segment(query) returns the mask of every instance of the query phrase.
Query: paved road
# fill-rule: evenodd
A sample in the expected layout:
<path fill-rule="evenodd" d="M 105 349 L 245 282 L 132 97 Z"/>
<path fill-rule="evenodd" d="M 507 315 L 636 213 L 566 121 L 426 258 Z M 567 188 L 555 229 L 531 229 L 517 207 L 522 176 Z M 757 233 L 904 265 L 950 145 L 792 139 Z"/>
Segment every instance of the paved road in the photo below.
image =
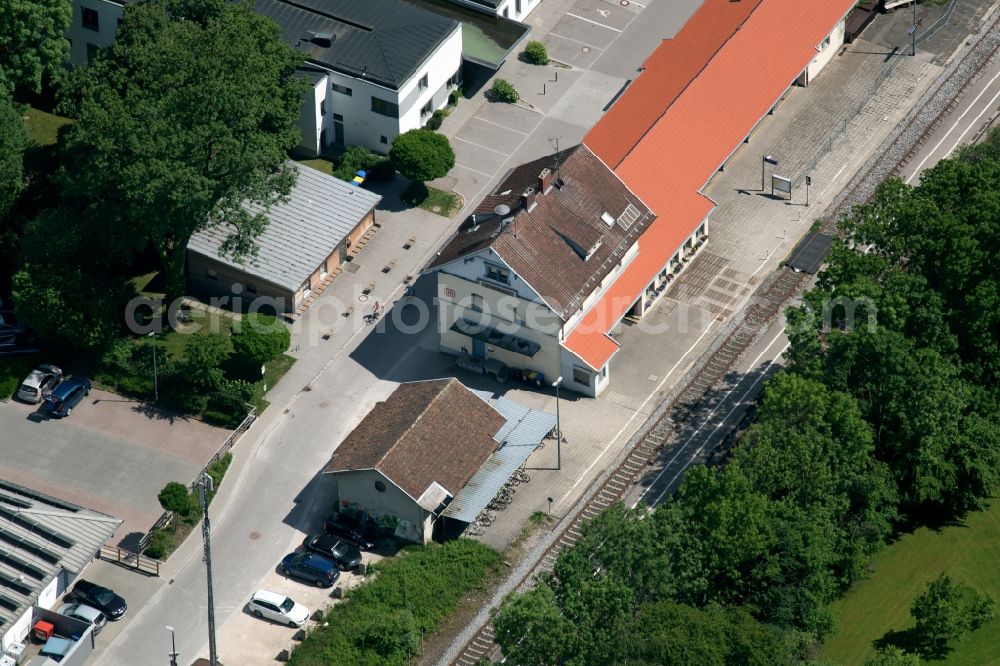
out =
<path fill-rule="evenodd" d="M 901 177 L 908 184 L 917 184 L 923 171 L 933 166 L 940 160 L 951 156 L 957 148 L 975 141 L 987 127 L 992 124 L 1000 110 L 1000 58 L 994 57 L 973 82 L 953 110 L 944 117 L 936 130 L 931 134 L 902 171 Z"/>

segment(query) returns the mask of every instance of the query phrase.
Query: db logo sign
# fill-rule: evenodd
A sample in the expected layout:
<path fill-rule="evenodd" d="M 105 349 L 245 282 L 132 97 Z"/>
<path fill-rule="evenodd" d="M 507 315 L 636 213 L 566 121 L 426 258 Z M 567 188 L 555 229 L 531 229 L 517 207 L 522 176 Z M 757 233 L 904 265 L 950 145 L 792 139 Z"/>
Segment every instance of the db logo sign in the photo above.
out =
<path fill-rule="evenodd" d="M 455 298 L 456 294 L 455 290 L 454 289 L 445 287 L 444 290 L 444 294 L 446 298 Z"/>

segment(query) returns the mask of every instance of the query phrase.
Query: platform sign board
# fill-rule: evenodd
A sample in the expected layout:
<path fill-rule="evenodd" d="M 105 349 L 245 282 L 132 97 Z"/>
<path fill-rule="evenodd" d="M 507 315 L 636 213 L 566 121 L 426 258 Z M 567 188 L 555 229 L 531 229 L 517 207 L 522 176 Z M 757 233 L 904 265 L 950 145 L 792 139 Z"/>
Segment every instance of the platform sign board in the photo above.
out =
<path fill-rule="evenodd" d="M 771 181 L 772 191 L 772 195 L 778 192 L 786 194 L 791 198 L 792 184 L 790 179 L 776 175 L 772 175 Z"/>

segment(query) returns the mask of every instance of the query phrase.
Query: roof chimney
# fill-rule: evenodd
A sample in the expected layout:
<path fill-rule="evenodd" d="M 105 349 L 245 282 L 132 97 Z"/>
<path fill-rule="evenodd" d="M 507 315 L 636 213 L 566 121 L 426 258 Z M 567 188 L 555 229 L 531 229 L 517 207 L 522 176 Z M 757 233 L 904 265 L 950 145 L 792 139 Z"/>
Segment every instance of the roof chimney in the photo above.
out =
<path fill-rule="evenodd" d="M 521 195 L 521 204 L 524 209 L 530 212 L 536 206 L 536 201 L 535 201 L 537 193 L 534 187 L 528 186 Z"/>
<path fill-rule="evenodd" d="M 543 195 L 546 194 L 551 185 L 553 174 L 549 168 L 544 168 L 540 173 L 538 177 L 538 191 L 542 193 Z"/>

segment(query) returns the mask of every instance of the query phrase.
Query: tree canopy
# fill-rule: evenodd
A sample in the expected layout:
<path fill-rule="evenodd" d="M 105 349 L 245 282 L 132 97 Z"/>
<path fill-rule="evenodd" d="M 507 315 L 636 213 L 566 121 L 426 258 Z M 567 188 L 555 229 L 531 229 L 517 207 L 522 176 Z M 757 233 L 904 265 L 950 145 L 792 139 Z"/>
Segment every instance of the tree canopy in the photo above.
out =
<path fill-rule="evenodd" d="M 23 158 L 29 139 L 20 113 L 9 94 L 0 87 L 0 221 L 3 221 L 23 187 Z"/>
<path fill-rule="evenodd" d="M 151 246 L 158 251 L 164 264 L 168 299 L 181 295 L 184 288 L 184 253 L 189 237 L 198 230 L 217 226 L 226 238 L 222 250 L 237 259 L 255 253 L 255 240 L 267 223 L 264 215 L 248 212 L 243 203 L 272 204 L 290 191 L 296 172 L 286 167 L 287 152 L 298 143 L 299 86 L 294 72 L 303 59 L 281 41 L 277 25 L 245 4 L 214 0 L 164 0 L 127 5 L 114 45 L 102 51 L 90 67 L 73 69 L 62 91 L 61 108 L 76 120 L 61 145 L 63 166 L 60 177 L 66 199 L 85 216 L 91 233 L 102 240 L 106 253 L 130 255 Z"/>
<path fill-rule="evenodd" d="M 390 151 L 390 159 L 395 169 L 409 179 L 422 182 L 442 177 L 454 167 L 455 156 L 448 140 L 444 135 L 425 129 L 414 129 L 397 136 Z"/>
<path fill-rule="evenodd" d="M 19 85 L 38 93 L 41 89 L 43 78 L 58 73 L 69 58 L 69 43 L 65 35 L 72 19 L 72 0 L 0 0 L 0 87 L 12 90 Z"/>

